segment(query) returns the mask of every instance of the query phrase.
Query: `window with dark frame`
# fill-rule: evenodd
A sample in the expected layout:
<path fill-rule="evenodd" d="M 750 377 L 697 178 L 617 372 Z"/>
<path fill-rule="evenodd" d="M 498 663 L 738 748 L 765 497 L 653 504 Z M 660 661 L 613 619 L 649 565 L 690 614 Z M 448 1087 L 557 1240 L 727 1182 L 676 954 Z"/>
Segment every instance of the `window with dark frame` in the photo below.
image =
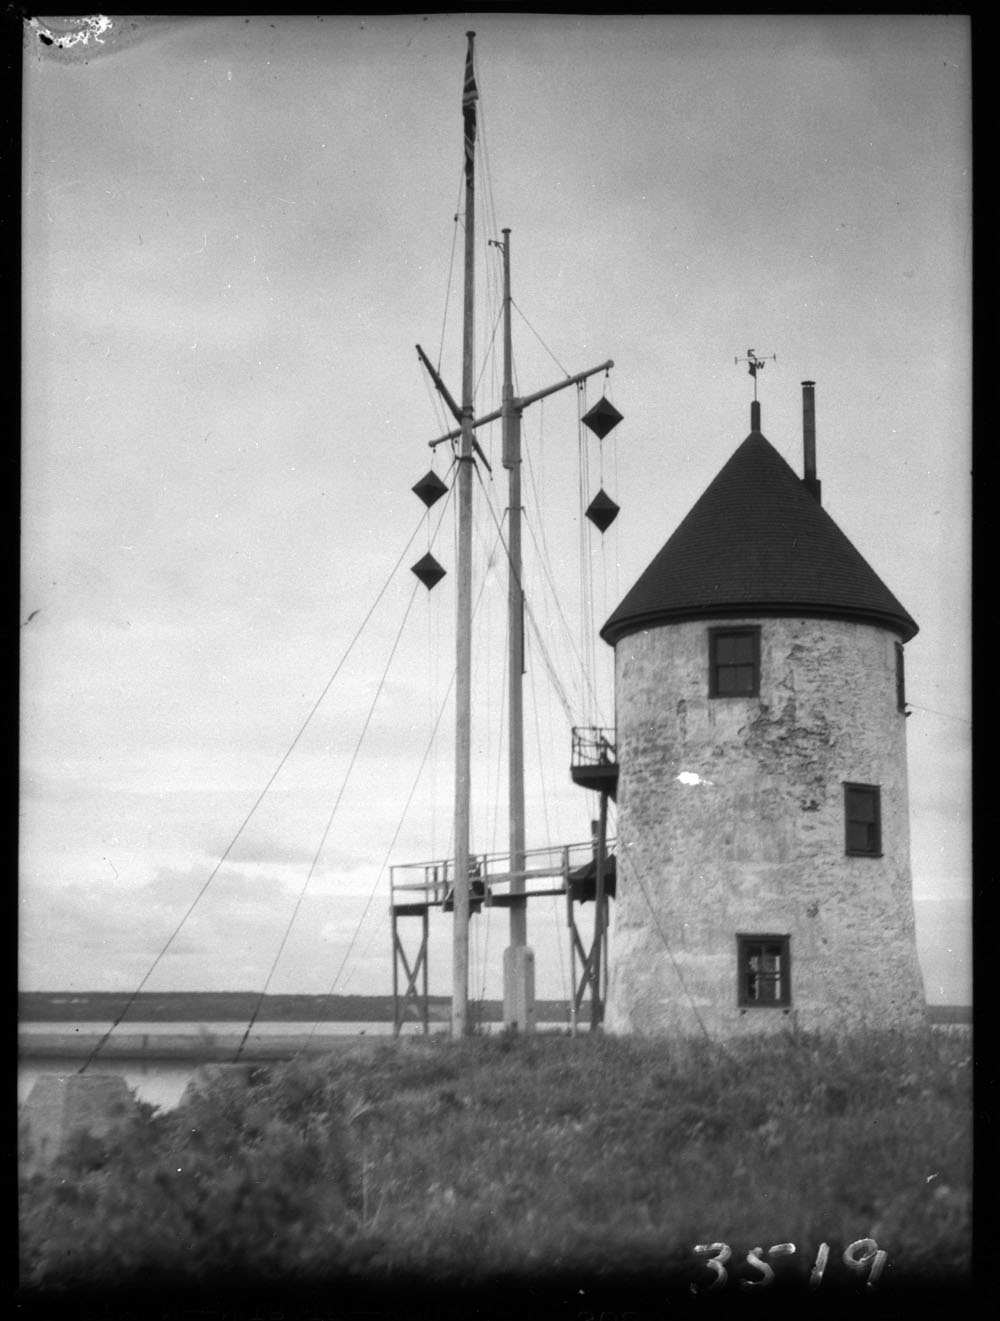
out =
<path fill-rule="evenodd" d="M 715 628 L 709 629 L 710 675 L 709 695 L 713 697 L 758 696 L 759 686 L 760 627 L 733 629 Z"/>
<path fill-rule="evenodd" d="M 901 712 L 906 713 L 904 657 L 904 651 L 902 642 L 895 642 L 895 660 L 896 694 L 897 709 Z"/>
<path fill-rule="evenodd" d="M 845 851 L 848 855 L 867 856 L 881 856 L 881 829 L 880 790 L 878 786 L 844 783 L 845 830 Z"/>
<path fill-rule="evenodd" d="M 737 934 L 738 981 L 738 1007 L 782 1008 L 790 1006 L 790 937 L 786 935 Z"/>

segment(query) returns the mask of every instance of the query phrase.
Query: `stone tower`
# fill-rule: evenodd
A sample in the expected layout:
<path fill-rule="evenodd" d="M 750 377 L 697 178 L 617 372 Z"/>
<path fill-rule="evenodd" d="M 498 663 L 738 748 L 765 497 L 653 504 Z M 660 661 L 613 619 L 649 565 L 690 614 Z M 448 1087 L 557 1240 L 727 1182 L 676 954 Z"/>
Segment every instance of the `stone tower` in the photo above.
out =
<path fill-rule="evenodd" d="M 903 648 L 918 626 L 823 509 L 815 473 L 812 382 L 804 384 L 806 478 L 801 480 L 761 433 L 759 405 L 753 403 L 750 432 L 606 623 L 601 634 L 615 649 L 618 762 L 618 882 L 606 1021 L 609 1031 L 729 1036 L 796 1028 L 807 1030 L 918 1024 L 924 1020 L 924 991 L 916 953 L 909 855 Z"/>

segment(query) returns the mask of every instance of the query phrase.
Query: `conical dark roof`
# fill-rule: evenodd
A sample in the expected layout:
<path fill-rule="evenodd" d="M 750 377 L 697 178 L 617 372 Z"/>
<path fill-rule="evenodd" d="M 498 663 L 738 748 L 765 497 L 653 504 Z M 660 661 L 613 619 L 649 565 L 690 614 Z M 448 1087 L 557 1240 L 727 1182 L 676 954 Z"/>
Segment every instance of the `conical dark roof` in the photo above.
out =
<path fill-rule="evenodd" d="M 881 625 L 908 641 L 918 630 L 914 621 L 805 486 L 800 478 L 759 431 L 753 431 L 741 444 L 604 625 L 600 635 L 611 645 L 630 632 L 661 624 L 701 618 L 764 615 L 802 615 L 851 619 Z"/>

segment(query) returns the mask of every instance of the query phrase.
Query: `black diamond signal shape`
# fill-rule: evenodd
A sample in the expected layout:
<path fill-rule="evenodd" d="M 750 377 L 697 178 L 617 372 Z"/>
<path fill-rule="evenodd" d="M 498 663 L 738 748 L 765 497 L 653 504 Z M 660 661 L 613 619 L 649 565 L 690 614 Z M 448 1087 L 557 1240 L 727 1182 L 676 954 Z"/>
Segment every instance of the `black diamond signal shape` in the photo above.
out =
<path fill-rule="evenodd" d="M 415 565 L 411 566 L 411 570 L 430 591 L 445 575 L 446 571 L 428 551 Z"/>
<path fill-rule="evenodd" d="M 411 488 L 429 509 L 448 489 L 446 485 L 432 469 L 417 483 Z"/>
<path fill-rule="evenodd" d="M 623 415 L 603 396 L 581 419 L 584 424 L 596 434 L 599 439 L 603 439 L 623 419 Z"/>
<path fill-rule="evenodd" d="M 591 502 L 586 511 L 586 515 L 599 530 L 603 534 L 616 518 L 619 512 L 620 507 L 601 489 Z"/>

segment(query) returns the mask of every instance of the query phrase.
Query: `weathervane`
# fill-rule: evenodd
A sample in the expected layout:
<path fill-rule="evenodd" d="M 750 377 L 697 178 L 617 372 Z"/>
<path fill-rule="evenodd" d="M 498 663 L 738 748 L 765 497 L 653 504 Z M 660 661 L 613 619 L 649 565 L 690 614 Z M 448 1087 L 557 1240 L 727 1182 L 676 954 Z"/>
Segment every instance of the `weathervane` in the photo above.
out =
<path fill-rule="evenodd" d="M 770 358 L 759 357 L 752 348 L 747 350 L 747 356 L 741 359 L 737 357 L 733 362 L 737 364 L 742 361 L 747 362 L 749 374 L 754 378 L 754 401 L 757 402 L 757 378 L 758 372 L 763 370 L 767 360 L 776 361 L 776 355 L 770 355 Z"/>

